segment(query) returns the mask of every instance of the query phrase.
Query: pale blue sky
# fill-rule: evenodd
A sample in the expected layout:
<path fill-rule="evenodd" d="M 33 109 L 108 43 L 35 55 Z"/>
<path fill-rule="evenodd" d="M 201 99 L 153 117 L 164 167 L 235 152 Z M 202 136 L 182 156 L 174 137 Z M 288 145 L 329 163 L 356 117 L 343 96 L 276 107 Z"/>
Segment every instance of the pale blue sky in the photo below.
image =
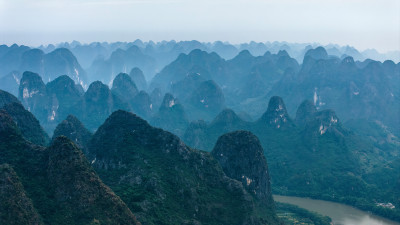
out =
<path fill-rule="evenodd" d="M 400 0 L 216 0 L 60 0 L 0 0 L 0 44 L 11 44 L 15 42 L 19 44 L 36 45 L 76 40 L 86 43 L 94 41 L 132 41 L 136 39 L 149 40 L 188 40 L 211 41 L 220 40 L 234 43 L 247 42 L 252 40 L 257 41 L 317 42 L 323 44 L 333 43 L 343 45 L 351 45 L 361 50 L 369 48 L 374 48 L 382 52 L 390 50 L 400 50 Z"/>

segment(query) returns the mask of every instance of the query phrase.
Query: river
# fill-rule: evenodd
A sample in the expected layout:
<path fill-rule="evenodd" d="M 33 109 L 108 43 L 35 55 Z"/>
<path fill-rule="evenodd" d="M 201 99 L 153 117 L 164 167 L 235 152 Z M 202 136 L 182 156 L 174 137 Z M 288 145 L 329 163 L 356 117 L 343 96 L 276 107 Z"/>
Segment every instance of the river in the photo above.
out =
<path fill-rule="evenodd" d="M 327 201 L 320 200 L 316 200 L 308 198 L 295 197 L 274 195 L 274 201 L 292 204 L 308 210 L 316 212 L 322 215 L 328 216 L 331 218 L 334 225 L 400 225 L 400 223 L 395 222 L 378 216 L 372 215 L 367 212 L 360 210 L 350 206 L 338 203 Z"/>

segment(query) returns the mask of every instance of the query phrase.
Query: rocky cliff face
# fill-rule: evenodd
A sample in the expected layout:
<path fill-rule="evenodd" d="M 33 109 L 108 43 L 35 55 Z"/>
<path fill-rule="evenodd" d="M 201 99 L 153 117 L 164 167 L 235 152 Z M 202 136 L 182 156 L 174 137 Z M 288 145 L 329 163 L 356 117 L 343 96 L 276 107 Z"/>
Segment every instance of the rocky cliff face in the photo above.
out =
<path fill-rule="evenodd" d="M 255 196 L 259 200 L 266 203 L 270 206 L 273 205 L 270 183 L 270 177 L 266 160 L 263 149 L 257 137 L 250 132 L 246 131 L 235 131 L 221 136 L 218 140 L 212 152 L 211 153 L 220 164 L 226 175 L 229 177 L 240 181 L 248 192 Z"/>
<path fill-rule="evenodd" d="M 39 120 L 43 121 L 47 121 L 48 109 L 48 101 L 46 87 L 42 79 L 38 74 L 26 71 L 28 72 L 24 72 L 21 81 L 20 80 L 19 94 L 18 98 L 27 109 L 29 111 L 33 113 Z"/>
<path fill-rule="evenodd" d="M 276 128 L 277 129 L 286 127 L 291 126 L 293 126 L 293 123 L 289 116 L 287 112 L 286 107 L 282 99 L 283 98 L 277 97 L 279 96 L 274 96 L 270 98 L 270 99 L 267 110 L 258 121 L 258 122 L 261 126 L 263 125 Z"/>

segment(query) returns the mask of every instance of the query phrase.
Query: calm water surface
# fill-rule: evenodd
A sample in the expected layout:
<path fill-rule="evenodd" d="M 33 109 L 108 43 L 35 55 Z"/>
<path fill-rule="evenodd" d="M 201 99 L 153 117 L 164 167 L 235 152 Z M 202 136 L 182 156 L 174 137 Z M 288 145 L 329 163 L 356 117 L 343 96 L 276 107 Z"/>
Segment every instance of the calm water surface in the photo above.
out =
<path fill-rule="evenodd" d="M 294 197 L 274 195 L 274 200 L 280 202 L 292 204 L 306 209 L 310 211 L 318 212 L 320 214 L 325 215 L 330 217 L 335 225 L 400 225 L 400 223 L 394 222 L 378 216 L 372 215 L 364 211 L 359 210 L 350 206 L 338 203 L 320 200 L 316 200 L 307 198 Z"/>

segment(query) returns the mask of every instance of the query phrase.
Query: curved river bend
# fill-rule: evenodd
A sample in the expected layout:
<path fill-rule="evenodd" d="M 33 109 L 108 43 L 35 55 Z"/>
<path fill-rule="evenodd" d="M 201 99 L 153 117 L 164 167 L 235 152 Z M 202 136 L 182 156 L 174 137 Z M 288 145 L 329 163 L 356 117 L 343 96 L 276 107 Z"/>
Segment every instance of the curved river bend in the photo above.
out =
<path fill-rule="evenodd" d="M 334 225 L 400 225 L 400 223 L 395 222 L 378 216 L 372 215 L 364 211 L 354 208 L 350 206 L 338 203 L 320 200 L 317 200 L 306 198 L 274 195 L 274 200 L 278 202 L 293 204 L 305 209 L 319 213 L 319 214 L 328 216 L 331 218 Z"/>

